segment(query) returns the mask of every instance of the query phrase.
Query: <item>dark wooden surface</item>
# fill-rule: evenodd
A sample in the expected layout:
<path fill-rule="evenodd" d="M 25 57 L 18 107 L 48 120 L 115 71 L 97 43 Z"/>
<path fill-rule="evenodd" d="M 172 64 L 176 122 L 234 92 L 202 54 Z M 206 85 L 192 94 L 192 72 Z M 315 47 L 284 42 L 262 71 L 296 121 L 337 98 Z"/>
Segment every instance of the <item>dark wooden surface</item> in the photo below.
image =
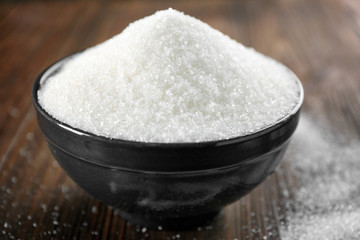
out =
<path fill-rule="evenodd" d="M 295 187 L 286 163 L 280 166 L 279 170 L 247 196 L 225 208 L 222 214 L 210 225 L 193 231 L 175 232 L 148 230 L 128 223 L 121 218 L 114 209 L 105 205 L 88 195 L 71 180 L 58 165 L 48 150 L 44 138 L 37 125 L 35 112 L 31 100 L 31 87 L 38 74 L 55 60 L 103 41 L 120 32 L 131 22 L 150 14 L 159 9 L 170 7 L 181 10 L 202 20 L 239 41 L 286 64 L 298 75 L 304 85 L 306 96 L 303 110 L 310 114 L 315 112 L 324 116 L 336 127 L 345 133 L 353 131 L 360 133 L 360 2 L 356 0 L 296 0 L 188 1 L 155 1 L 93 2 L 86 4 L 82 2 L 30 2 L 18 3 L 4 2 L 0 3 L 0 187 L 0 239 L 208 239 L 280 239 L 279 226 L 285 217 L 281 192 Z"/>

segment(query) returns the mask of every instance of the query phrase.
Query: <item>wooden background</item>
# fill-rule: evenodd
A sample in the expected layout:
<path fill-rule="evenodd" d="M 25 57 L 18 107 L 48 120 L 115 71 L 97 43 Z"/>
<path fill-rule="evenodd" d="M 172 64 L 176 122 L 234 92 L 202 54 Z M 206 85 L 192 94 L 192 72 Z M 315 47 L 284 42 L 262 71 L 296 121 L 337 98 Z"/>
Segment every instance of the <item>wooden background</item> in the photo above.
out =
<path fill-rule="evenodd" d="M 150 230 L 127 223 L 111 208 L 91 197 L 81 189 L 67 176 L 48 151 L 44 138 L 38 127 L 35 113 L 31 99 L 31 88 L 36 77 L 45 67 L 62 57 L 101 42 L 122 31 L 130 22 L 151 14 L 157 10 L 172 7 L 194 16 L 247 45 L 286 64 L 297 74 L 303 83 L 306 95 L 303 110 L 309 114 L 315 113 L 323 115 L 336 127 L 346 134 L 354 131 L 360 134 L 360 0 L 246 0 L 242 1 L 220 0 L 187 1 L 170 1 L 78 2 L 26 2 L 20 3 L 0 2 L 0 239 L 208 239 L 280 239 L 279 226 L 284 218 L 284 204 L 281 191 L 294 188 L 287 165 L 283 163 L 276 172 L 250 194 L 226 208 L 213 224 L 192 231 L 174 232 Z"/>

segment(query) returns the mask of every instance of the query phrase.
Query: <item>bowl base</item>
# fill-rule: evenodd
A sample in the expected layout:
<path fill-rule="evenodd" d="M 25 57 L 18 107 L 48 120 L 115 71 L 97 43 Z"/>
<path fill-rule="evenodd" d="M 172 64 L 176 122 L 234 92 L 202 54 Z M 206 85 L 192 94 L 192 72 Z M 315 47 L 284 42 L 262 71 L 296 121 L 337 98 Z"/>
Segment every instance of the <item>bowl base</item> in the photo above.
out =
<path fill-rule="evenodd" d="M 198 215 L 194 216 L 178 217 L 164 217 L 144 215 L 139 215 L 126 212 L 117 209 L 116 212 L 120 214 L 120 216 L 131 223 L 149 228 L 149 229 L 168 230 L 188 230 L 195 229 L 204 225 L 209 224 L 214 221 L 214 219 L 219 215 L 220 210 L 208 213 Z"/>

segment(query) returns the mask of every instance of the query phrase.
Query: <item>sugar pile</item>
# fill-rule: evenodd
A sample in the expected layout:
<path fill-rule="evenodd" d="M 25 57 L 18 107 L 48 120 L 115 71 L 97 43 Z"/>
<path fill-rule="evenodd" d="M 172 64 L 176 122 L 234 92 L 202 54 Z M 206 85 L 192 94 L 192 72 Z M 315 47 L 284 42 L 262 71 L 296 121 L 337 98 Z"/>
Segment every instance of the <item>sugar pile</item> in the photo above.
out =
<path fill-rule="evenodd" d="M 120 34 L 99 45 L 88 49 L 69 61 L 60 73 L 43 82 L 38 95 L 41 106 L 55 118 L 72 126 L 101 136 L 131 140 L 154 142 L 193 142 L 223 139 L 252 133 L 275 123 L 290 113 L 301 102 L 300 85 L 295 76 L 285 67 L 276 61 L 238 43 L 201 21 L 172 9 L 168 9 L 132 23 Z"/>
<path fill-rule="evenodd" d="M 295 134 L 286 159 L 297 179 L 299 187 L 293 193 L 294 198 L 290 200 L 289 205 L 288 216 L 286 220 L 287 224 L 281 228 L 281 235 L 284 240 L 290 239 L 303 240 L 311 239 L 324 240 L 356 240 L 360 239 L 360 163 L 359 159 L 360 153 L 360 142 L 356 139 L 347 139 L 340 134 L 332 132 L 330 128 L 322 129 L 322 126 L 315 124 L 314 120 L 305 115 L 301 120 L 297 131 Z"/>

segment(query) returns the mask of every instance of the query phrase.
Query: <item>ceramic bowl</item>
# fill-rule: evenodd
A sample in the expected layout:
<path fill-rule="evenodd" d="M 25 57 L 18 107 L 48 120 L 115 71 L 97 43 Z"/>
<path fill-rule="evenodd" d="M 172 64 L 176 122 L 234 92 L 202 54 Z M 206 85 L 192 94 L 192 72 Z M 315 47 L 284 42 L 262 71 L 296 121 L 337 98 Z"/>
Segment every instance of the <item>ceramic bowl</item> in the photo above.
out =
<path fill-rule="evenodd" d="M 71 55 L 52 65 L 41 74 L 34 83 L 32 95 L 35 108 L 37 112 L 39 125 L 46 138 L 50 150 L 62 167 L 74 181 L 94 197 L 118 209 L 121 216 L 131 222 L 149 227 L 161 226 L 165 229 L 176 229 L 194 227 L 209 219 L 225 206 L 239 199 L 265 180 L 268 175 L 272 173 L 281 160 L 298 123 L 303 97 L 303 90 L 300 82 L 295 75 L 291 75 L 299 85 L 299 102 L 290 114 L 269 127 L 252 134 L 225 140 L 194 143 L 152 143 L 131 141 L 101 137 L 75 128 L 57 120 L 48 114 L 39 104 L 37 94 L 42 84 L 51 76 L 60 71 L 65 62 L 75 55 Z"/>

